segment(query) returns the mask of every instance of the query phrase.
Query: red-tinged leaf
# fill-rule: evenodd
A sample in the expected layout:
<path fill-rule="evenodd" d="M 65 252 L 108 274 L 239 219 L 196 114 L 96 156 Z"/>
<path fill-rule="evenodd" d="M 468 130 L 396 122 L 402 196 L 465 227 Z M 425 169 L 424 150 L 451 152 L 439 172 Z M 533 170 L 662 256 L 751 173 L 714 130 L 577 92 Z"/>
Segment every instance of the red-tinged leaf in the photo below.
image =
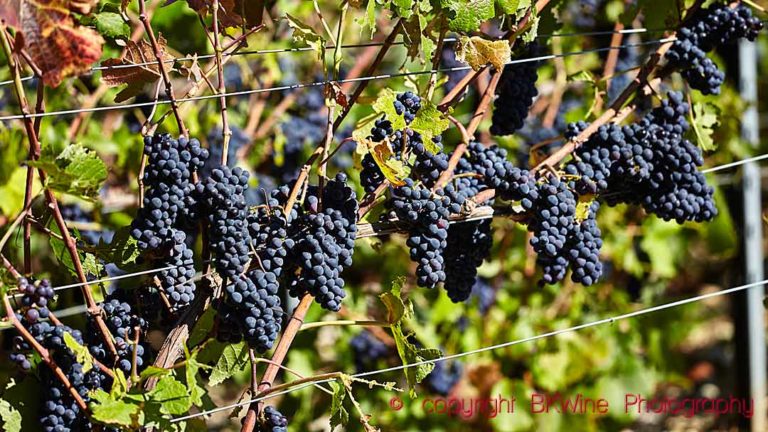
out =
<path fill-rule="evenodd" d="M 19 25 L 19 10 L 20 0 L 0 0 L 0 18 L 7 26 L 18 29 Z"/>
<path fill-rule="evenodd" d="M 81 74 L 89 71 L 92 64 L 100 59 L 104 40 L 95 30 L 77 25 L 70 12 L 71 7 L 75 11 L 88 10 L 92 2 L 86 1 L 71 2 L 64 0 L 20 0 L 19 9 L 19 22 L 17 28 L 23 36 L 27 50 L 35 63 L 41 69 L 43 82 L 52 87 L 58 86 L 64 78 Z"/>
<path fill-rule="evenodd" d="M 264 0 L 235 0 L 235 4 L 234 11 L 244 19 L 247 27 L 252 28 L 260 26 L 263 22 Z"/>

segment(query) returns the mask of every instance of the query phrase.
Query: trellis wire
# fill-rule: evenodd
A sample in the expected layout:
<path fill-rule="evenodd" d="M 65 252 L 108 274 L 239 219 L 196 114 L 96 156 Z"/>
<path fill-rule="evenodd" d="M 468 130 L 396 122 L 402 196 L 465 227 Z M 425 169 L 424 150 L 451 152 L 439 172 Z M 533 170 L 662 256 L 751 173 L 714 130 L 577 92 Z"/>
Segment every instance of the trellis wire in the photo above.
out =
<path fill-rule="evenodd" d="M 768 284 L 768 279 L 760 281 L 742 285 L 719 291 L 700 295 L 631 312 L 582 324 L 498 344 L 460 353 L 445 356 L 432 360 L 428 360 L 371 371 L 349 375 L 354 378 L 359 378 L 412 368 L 418 366 L 450 360 L 509 347 L 520 344 L 548 338 L 606 324 L 611 324 L 615 322 L 648 314 L 698 302 L 712 298 L 740 292 L 751 288 Z M 243 406 L 269 399 L 277 396 L 299 390 L 310 385 L 321 384 L 334 381 L 334 379 L 325 379 L 261 397 L 242 402 L 176 418 L 169 420 L 173 423 Z"/>
<path fill-rule="evenodd" d="M 622 34 L 661 33 L 671 29 L 660 29 L 632 28 L 630 29 L 584 32 L 550 34 L 536 35 L 537 39 L 568 37 L 591 36 Z M 292 47 L 290 48 L 282 48 L 259 50 L 245 50 L 232 53 L 222 53 L 222 57 L 230 57 L 250 55 L 256 56 L 269 54 L 290 53 L 313 51 L 316 48 L 310 47 Z M 154 65 L 158 64 L 158 60 L 121 65 L 107 66 L 100 65 L 90 68 L 91 73 L 103 70 L 111 70 L 140 67 Z M 178 62 L 215 58 L 215 54 L 204 54 L 206 55 L 187 56 L 166 60 L 162 62 L 170 64 Z M 348 44 L 340 46 L 343 49 L 349 49 L 382 46 L 383 42 L 367 42 L 369 43 Z M 0 87 L 13 84 L 14 80 L 7 80 L 5 81 L 0 81 Z M 444 42 L 457 42 L 458 38 L 444 38 Z M 35 75 L 32 75 L 21 78 L 22 82 L 33 79 Z M 336 47 L 332 44 L 325 47 L 326 50 L 332 50 Z M 405 44 L 405 41 L 391 43 L 397 46 Z"/>
<path fill-rule="evenodd" d="M 74 288 L 78 288 L 86 285 L 107 283 L 109 282 L 157 273 L 162 271 L 169 270 L 179 267 L 174 265 L 159 268 L 144 270 L 138 272 L 122 274 L 117 276 L 98 279 L 82 283 L 82 282 L 57 286 L 52 288 L 55 291 L 59 291 Z M 732 168 L 751 162 L 764 160 L 768 159 L 768 153 L 760 155 L 712 167 L 701 171 L 703 173 L 710 173 Z M 484 215 L 465 219 L 457 221 L 451 221 L 451 223 L 463 223 L 493 218 L 493 215 Z M 216 259 L 209 259 L 202 263 L 213 263 Z M 253 251 L 248 254 L 253 254 Z"/>
<path fill-rule="evenodd" d="M 213 99 L 235 97 L 264 93 L 298 89 L 326 85 L 332 83 L 349 83 L 371 81 L 428 74 L 463 71 L 472 70 L 470 66 L 457 67 L 388 74 L 384 74 L 333 81 L 327 80 L 308 83 L 302 83 L 259 89 L 254 89 L 218 94 L 205 95 L 182 98 L 175 98 L 176 102 L 186 102 Z M 143 102 L 121 105 L 104 106 L 37 113 L 31 113 L 27 115 L 15 115 L 1 116 L 0 121 L 17 120 L 27 118 L 33 118 L 70 115 L 75 114 L 129 109 L 157 105 L 166 105 L 172 102 L 168 99 L 148 102 Z M 676 38 L 664 38 L 657 40 L 577 51 L 559 54 L 553 54 L 513 60 L 504 64 L 507 65 L 521 64 L 555 59 L 591 53 L 608 51 L 641 46 L 661 44 L 674 41 Z"/>

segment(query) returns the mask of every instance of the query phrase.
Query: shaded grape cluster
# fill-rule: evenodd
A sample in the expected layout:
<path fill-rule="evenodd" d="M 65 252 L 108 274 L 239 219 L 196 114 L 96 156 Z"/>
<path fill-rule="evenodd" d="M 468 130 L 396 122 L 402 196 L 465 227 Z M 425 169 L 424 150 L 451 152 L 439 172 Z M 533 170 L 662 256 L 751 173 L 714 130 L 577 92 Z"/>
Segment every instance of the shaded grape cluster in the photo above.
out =
<path fill-rule="evenodd" d="M 287 432 L 288 420 L 282 413 L 272 406 L 266 406 L 262 412 L 261 417 L 255 427 L 255 432 Z"/>
<path fill-rule="evenodd" d="M 195 287 L 194 278 L 196 273 L 194 265 L 194 254 L 187 242 L 187 234 L 183 231 L 176 231 L 174 234 L 174 243 L 168 255 L 157 262 L 162 270 L 158 274 L 158 279 L 172 310 L 179 310 L 189 305 L 195 299 Z"/>
<path fill-rule="evenodd" d="M 477 269 L 490 254 L 493 241 L 491 229 L 491 222 L 490 219 L 481 221 L 460 223 L 451 225 L 448 231 L 447 243 L 444 253 L 446 279 L 444 287 L 450 299 L 454 302 L 465 301 L 471 294 L 477 275 Z"/>
<path fill-rule="evenodd" d="M 418 286 L 433 288 L 446 280 L 444 251 L 447 246 L 448 230 L 448 219 L 451 212 L 456 213 L 461 209 L 454 203 L 440 190 L 433 192 L 421 185 L 415 185 L 412 179 L 406 179 L 405 185 L 391 189 L 391 198 L 388 203 L 391 215 L 408 225 L 409 236 L 406 244 L 410 248 L 410 259 L 417 263 L 416 274 Z"/>
<path fill-rule="evenodd" d="M 705 94 L 718 94 L 726 76 L 706 54 L 718 47 L 724 46 L 743 38 L 754 41 L 764 24 L 757 18 L 753 16 L 750 7 L 740 3 L 732 8 L 726 4 L 714 3 L 708 7 L 699 9 L 690 20 L 679 29 L 676 35 L 676 40 L 666 54 L 666 58 L 671 66 L 678 70 L 691 86 Z"/>
<path fill-rule="evenodd" d="M 129 304 L 113 298 L 107 298 L 101 305 L 104 315 L 104 321 L 113 338 L 113 342 L 117 351 L 118 357 L 116 366 L 128 376 L 132 371 L 134 350 L 136 354 L 137 373 L 144 369 L 147 351 L 145 346 L 140 342 L 137 346 L 134 342 L 137 336 L 136 332 L 143 334 L 148 328 L 147 322 L 133 311 Z M 106 345 L 101 339 L 101 333 L 93 317 L 89 315 L 87 339 L 89 351 L 94 358 L 105 364 L 111 364 L 112 356 Z"/>
<path fill-rule="evenodd" d="M 369 330 L 363 330 L 351 339 L 349 343 L 352 349 L 355 366 L 358 373 L 370 370 L 376 365 L 378 361 L 389 355 L 391 351 L 390 347 L 376 337 Z"/>
<path fill-rule="evenodd" d="M 316 301 L 327 310 L 338 311 L 345 296 L 344 281 L 341 275 L 344 269 L 352 265 L 352 258 L 357 230 L 358 204 L 355 192 L 347 184 L 346 174 L 340 173 L 326 183 L 322 191 L 315 187 L 310 188 L 303 204 L 294 208 L 290 217 L 291 223 L 288 236 L 295 240 L 289 252 L 289 262 L 300 271 L 295 277 L 291 277 L 288 285 L 289 293 L 296 298 L 306 293 L 313 295 Z M 286 187 L 280 194 L 279 202 L 285 202 L 290 189 Z"/>
<path fill-rule="evenodd" d="M 427 387 L 436 394 L 443 396 L 447 396 L 460 380 L 463 374 L 463 366 L 462 362 L 445 360 L 434 363 L 434 367 L 425 380 Z"/>
<path fill-rule="evenodd" d="M 502 136 L 510 135 L 522 128 L 534 99 L 539 94 L 535 84 L 538 79 L 538 62 L 524 62 L 526 63 L 514 64 L 505 66 L 496 90 L 496 98 L 494 102 L 494 106 L 490 131 L 493 135 Z M 526 51 L 530 57 L 536 54 L 537 50 L 536 45 L 530 45 Z"/>
<path fill-rule="evenodd" d="M 220 276 L 234 280 L 243 273 L 250 259 L 249 254 L 249 245 L 251 240 L 247 228 L 247 206 L 244 197 L 244 193 L 248 186 L 249 173 L 238 167 L 233 168 L 221 167 L 213 170 L 210 176 L 200 183 L 197 188 L 204 205 L 209 226 L 210 246 L 215 258 L 214 265 Z"/>

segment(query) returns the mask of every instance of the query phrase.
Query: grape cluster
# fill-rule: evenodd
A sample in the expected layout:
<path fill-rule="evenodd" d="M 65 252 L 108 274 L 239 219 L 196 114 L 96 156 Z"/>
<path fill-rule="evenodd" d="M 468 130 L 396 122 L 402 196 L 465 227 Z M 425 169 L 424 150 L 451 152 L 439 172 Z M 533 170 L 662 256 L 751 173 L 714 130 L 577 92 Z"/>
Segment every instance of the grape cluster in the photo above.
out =
<path fill-rule="evenodd" d="M 447 246 L 448 230 L 448 218 L 451 213 L 458 213 L 461 209 L 456 203 L 452 203 L 450 198 L 446 196 L 442 190 L 432 192 L 422 185 L 415 185 L 412 179 L 406 179 L 404 186 L 391 189 L 391 199 L 388 204 L 391 210 L 391 215 L 409 226 L 409 237 L 406 244 L 410 249 L 410 259 L 417 263 L 416 275 L 418 285 L 427 288 L 433 288 L 446 280 L 444 251 Z"/>
<path fill-rule="evenodd" d="M 538 94 L 536 87 L 538 76 L 537 69 L 539 65 L 535 62 L 524 63 L 505 66 L 496 90 L 496 96 L 492 118 L 492 124 L 490 131 L 493 135 L 500 136 L 510 135 L 522 128 L 534 99 Z M 537 48 L 531 44 L 527 50 L 530 55 L 535 55 Z"/>
<path fill-rule="evenodd" d="M 170 305 L 173 310 L 179 310 L 188 306 L 195 299 L 195 285 L 194 280 L 195 272 L 193 251 L 187 243 L 187 234 L 183 231 L 176 231 L 174 234 L 174 243 L 170 250 L 169 255 L 158 261 L 161 270 L 158 274 L 160 285 L 167 298 Z"/>
<path fill-rule="evenodd" d="M 244 193 L 248 186 L 249 173 L 238 167 L 231 169 L 227 167 L 212 169 L 211 176 L 198 184 L 197 188 L 205 208 L 209 225 L 210 243 L 211 249 L 215 256 L 215 267 L 221 276 L 235 281 L 245 270 L 245 266 L 249 263 L 249 245 L 251 240 L 247 228 L 247 207 L 245 202 Z"/>
<path fill-rule="evenodd" d="M 66 345 L 64 338 L 65 333 L 71 335 L 76 342 L 83 345 L 83 338 L 81 332 L 64 325 L 53 325 L 47 322 L 30 323 L 22 318 L 22 322 L 38 343 L 48 351 L 52 359 L 67 377 L 71 385 L 87 403 L 90 391 L 108 386 L 107 377 L 94 368 L 87 372 L 84 371 L 83 365 L 77 362 L 75 355 Z M 43 385 L 40 413 L 40 423 L 44 431 L 49 432 L 92 430 L 87 416 L 83 415 L 73 397 L 49 367 L 41 367 L 39 371 L 39 377 Z M 31 351 L 31 346 L 24 341 L 19 335 L 15 338 L 14 356 L 28 356 Z"/>
<path fill-rule="evenodd" d="M 449 363 L 449 361 L 439 361 L 434 363 L 434 367 L 425 380 L 427 387 L 436 394 L 443 396 L 447 396 L 460 380 L 463 374 L 463 364 L 455 360 Z"/>
<path fill-rule="evenodd" d="M 598 226 L 595 218 L 600 205 L 598 201 L 594 201 L 588 209 L 586 218 L 576 224 L 568 242 L 568 257 L 572 270 L 571 278 L 574 282 L 589 286 L 596 282 L 602 274 L 602 263 L 600 262 L 599 255 L 602 245 L 601 232 Z"/>
<path fill-rule="evenodd" d="M 764 25 L 758 18 L 753 16 L 750 8 L 740 3 L 734 8 L 724 4 L 714 3 L 708 7 L 699 9 L 695 14 L 677 33 L 675 42 L 667 52 L 666 57 L 670 65 L 678 70 L 691 86 L 705 94 L 719 94 L 725 75 L 706 54 L 715 48 L 732 43 L 739 39 L 745 38 L 753 42 Z"/>
<path fill-rule="evenodd" d="M 355 193 L 347 184 L 347 176 L 340 172 L 335 178 L 327 182 L 323 190 L 312 188 L 308 192 L 303 206 L 293 210 L 290 217 L 291 227 L 288 236 L 296 241 L 289 252 L 289 261 L 301 272 L 289 281 L 288 288 L 291 296 L 298 297 L 309 292 L 324 309 L 338 311 L 345 296 L 344 281 L 341 275 L 344 269 L 352 265 L 352 258 L 357 230 L 357 217 L 358 204 Z M 286 202 L 288 193 L 286 187 L 280 194 L 279 202 Z"/>
<path fill-rule="evenodd" d="M 370 370 L 374 367 L 379 360 L 386 357 L 391 351 L 389 347 L 377 338 L 369 331 L 363 330 L 350 340 L 350 344 L 353 353 L 355 366 L 358 373 Z"/>
<path fill-rule="evenodd" d="M 118 356 L 117 367 L 128 375 L 132 372 L 133 353 L 136 352 L 136 363 L 139 373 L 143 368 L 145 361 L 145 356 L 148 352 L 143 344 L 134 344 L 137 331 L 141 334 L 147 330 L 148 326 L 145 320 L 133 312 L 131 306 L 114 298 L 107 298 L 101 306 L 103 311 L 106 325 L 113 338 L 114 343 Z M 88 320 L 88 329 L 87 338 L 89 350 L 94 358 L 105 364 L 110 364 L 111 356 L 106 345 L 101 339 L 101 333 L 93 317 L 89 315 Z"/>
<path fill-rule="evenodd" d="M 261 417 L 255 428 L 255 432 L 287 432 L 288 420 L 282 413 L 272 406 L 266 406 L 262 412 Z"/>
<path fill-rule="evenodd" d="M 421 107 L 421 100 L 419 96 L 410 91 L 406 91 L 406 92 L 398 94 L 393 104 L 397 114 L 403 116 L 406 124 L 410 124 L 415 118 Z"/>
<path fill-rule="evenodd" d="M 293 246 L 293 240 L 287 238 L 287 222 L 281 208 L 273 201 L 270 208 L 262 207 L 248 215 L 248 228 L 253 247 L 256 251 L 256 258 L 246 275 L 227 286 L 227 295 L 219 311 L 222 321 L 227 324 L 220 326 L 219 339 L 234 341 L 243 338 L 260 353 L 271 348 L 281 327 L 283 312 L 278 294 L 279 282 L 287 254 L 287 249 Z"/>
<path fill-rule="evenodd" d="M 191 181 L 193 173 L 201 169 L 208 157 L 208 151 L 202 148 L 196 139 L 191 140 L 181 137 L 176 141 L 168 133 L 144 137 L 144 152 L 148 161 L 143 180 L 147 188 L 142 206 L 132 224 L 132 234 L 141 250 L 158 249 L 172 243 L 174 234 L 178 226 L 183 224 L 178 220 L 188 214 L 194 214 L 194 209 L 190 208 L 190 199 L 193 195 L 194 187 Z"/>
<path fill-rule="evenodd" d="M 49 315 L 48 303 L 52 301 L 55 295 L 49 280 L 46 279 L 36 282 L 23 277 L 18 279 L 18 290 L 22 295 L 20 303 L 22 307 L 23 316 L 28 322 L 33 323 L 37 322 L 39 318 L 47 318 Z"/>
<path fill-rule="evenodd" d="M 492 244 L 491 221 L 486 219 L 481 221 L 460 223 L 451 225 L 448 231 L 447 245 L 444 251 L 445 269 L 446 278 L 444 287 L 450 299 L 454 302 L 461 302 L 466 300 L 470 295 L 477 276 L 477 269 L 490 254 Z"/>
<path fill-rule="evenodd" d="M 704 162 L 700 149 L 682 137 L 689 127 L 685 117 L 689 109 L 680 93 L 670 93 L 662 105 L 654 109 L 637 123 L 623 127 L 613 125 L 603 126 L 575 152 L 575 160 L 565 166 L 566 172 L 577 178 L 573 183 L 579 193 L 597 193 L 610 205 L 625 203 L 641 205 L 648 213 L 653 213 L 666 220 L 674 220 L 678 222 L 711 220 L 717 213 L 712 197 L 714 189 L 707 185 L 705 177 L 698 169 Z M 577 134 L 586 124 L 570 125 L 569 136 Z"/>
<path fill-rule="evenodd" d="M 537 254 L 537 260 L 543 271 L 542 282 L 549 284 L 556 283 L 564 278 L 569 265 L 567 244 L 570 235 L 574 232 L 577 198 L 564 182 L 554 178 L 539 184 L 538 189 L 538 198 L 534 203 L 535 210 L 532 214 L 528 229 L 532 234 L 531 245 Z"/>

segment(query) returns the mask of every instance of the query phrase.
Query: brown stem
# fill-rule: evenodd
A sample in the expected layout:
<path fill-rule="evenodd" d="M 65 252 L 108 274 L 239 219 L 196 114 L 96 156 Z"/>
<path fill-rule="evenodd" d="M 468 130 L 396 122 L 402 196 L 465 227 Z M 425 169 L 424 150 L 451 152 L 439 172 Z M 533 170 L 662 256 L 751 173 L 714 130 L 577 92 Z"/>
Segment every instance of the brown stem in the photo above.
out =
<path fill-rule="evenodd" d="M 373 192 L 367 195 L 361 200 L 360 205 L 358 212 L 358 219 L 362 218 L 372 209 L 375 204 L 377 200 L 386 190 L 389 184 L 389 181 L 385 179 Z"/>
<path fill-rule="evenodd" d="M 492 76 L 490 81 L 478 105 L 467 129 L 467 134 L 472 137 L 482 121 L 490 110 L 489 107 L 492 100 L 495 94 L 496 88 L 500 80 L 502 74 L 501 71 L 496 71 Z"/>
<path fill-rule="evenodd" d="M 49 351 L 38 343 L 36 339 L 32 336 L 17 318 L 9 301 L 7 294 L 3 294 L 3 302 L 6 310 L 7 318 L 24 339 L 40 356 L 45 363 L 54 373 L 59 380 L 69 392 L 72 396 L 77 404 L 83 410 L 87 412 L 88 408 L 85 402 L 79 394 L 76 388 L 74 388 L 64 372 L 58 367 L 50 355 Z"/>
<path fill-rule="evenodd" d="M 42 169 L 38 169 L 38 176 L 43 186 L 45 197 L 75 268 L 77 275 L 83 285 L 82 290 L 89 311 L 93 316 L 102 334 L 103 339 L 112 354 L 117 358 L 117 353 L 111 335 L 106 326 L 101 315 L 100 310 L 94 299 L 83 268 L 75 242 L 71 235 L 61 214 L 56 197 L 52 190 L 47 188 L 47 175 Z M 26 96 L 21 80 L 19 62 L 11 48 L 10 41 L 7 36 L 7 28 L 2 26 L 2 45 L 9 63 L 9 67 L 15 84 L 15 92 L 24 117 L 23 122 L 30 145 L 30 154 L 39 155 L 41 146 L 35 129 L 33 120 L 29 117 L 29 110 Z"/>
<path fill-rule="evenodd" d="M 188 137 L 189 133 L 179 112 L 178 107 L 178 103 L 174 95 L 173 85 L 167 70 L 163 57 L 161 48 L 153 31 L 146 11 L 146 7 L 144 1 L 139 1 L 139 18 L 143 25 L 146 33 L 149 39 L 154 52 L 158 67 L 165 85 L 165 89 L 170 102 L 171 108 L 176 119 L 181 135 Z"/>
<path fill-rule="evenodd" d="M 438 109 L 443 112 L 445 112 L 459 100 L 461 95 L 463 95 L 466 88 L 478 79 L 478 77 L 488 69 L 488 66 L 484 66 L 480 69 L 467 74 L 462 79 L 449 93 L 445 95 L 438 105 Z"/>
<path fill-rule="evenodd" d="M 280 369 L 278 365 L 282 364 L 295 337 L 302 325 L 307 312 L 313 301 L 312 295 L 305 294 L 294 311 L 274 351 L 272 358 L 258 387 L 258 392 L 263 392 L 271 387 Z M 253 432 L 258 413 L 260 409 L 259 403 L 253 403 L 250 406 L 247 414 L 243 422 L 241 432 Z"/>
<path fill-rule="evenodd" d="M 6 257 L 1 253 L 0 254 L 0 260 L 6 269 L 13 277 L 17 279 L 21 277 L 22 276 L 18 271 Z"/>
<path fill-rule="evenodd" d="M 441 174 L 436 183 L 434 189 L 438 189 L 443 187 L 450 181 L 453 176 L 455 169 L 466 150 L 471 139 L 471 136 L 461 123 L 452 116 L 448 116 L 449 120 L 460 130 L 462 137 L 462 142 L 457 145 L 450 158 L 446 170 Z"/>
<path fill-rule="evenodd" d="M 226 92 L 225 78 L 223 69 L 222 54 L 219 38 L 219 24 L 218 20 L 219 0 L 213 0 L 213 45 L 215 53 L 215 59 L 218 76 L 218 92 L 220 95 L 220 108 L 222 121 L 223 135 L 222 166 L 227 166 L 228 148 L 232 133 L 229 124 L 227 112 L 227 102 L 225 94 Z"/>
<path fill-rule="evenodd" d="M 610 47 L 611 48 L 608 52 L 602 74 L 603 79 L 606 83 L 605 94 L 605 98 L 599 98 L 594 109 L 598 111 L 601 110 L 612 84 L 612 80 L 611 78 L 615 72 L 620 52 L 619 48 L 622 44 L 624 35 L 620 31 L 624 29 L 624 24 L 620 22 L 617 22 L 614 27 L 614 33 L 611 38 Z"/>

